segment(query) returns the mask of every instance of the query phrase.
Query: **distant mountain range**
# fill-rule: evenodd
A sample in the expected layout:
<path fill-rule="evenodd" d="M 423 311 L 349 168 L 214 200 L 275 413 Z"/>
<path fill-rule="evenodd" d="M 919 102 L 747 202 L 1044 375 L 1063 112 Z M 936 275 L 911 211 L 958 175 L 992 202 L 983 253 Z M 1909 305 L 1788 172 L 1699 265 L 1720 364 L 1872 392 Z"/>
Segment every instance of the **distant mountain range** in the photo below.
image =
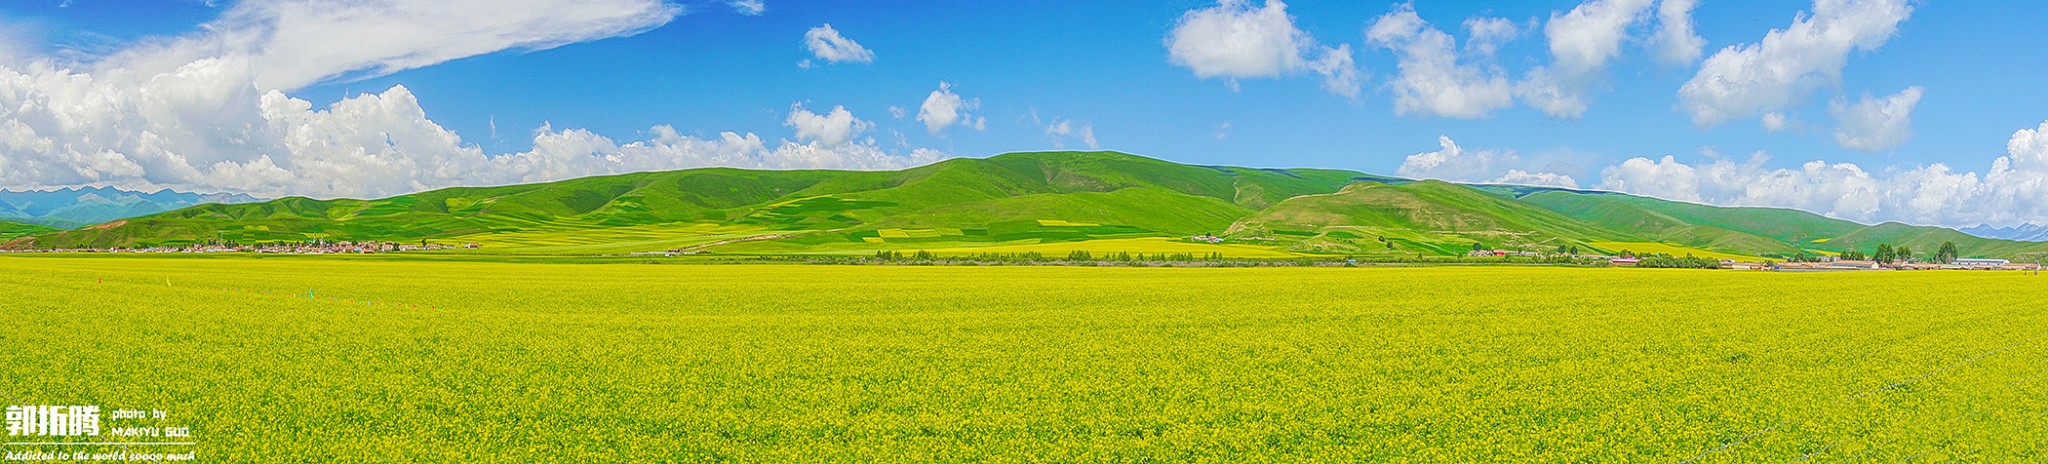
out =
<path fill-rule="evenodd" d="M 1031 152 L 976 159 L 955 159 L 901 171 L 767 171 L 715 168 L 627 174 L 512 186 L 449 188 L 375 200 L 290 198 L 243 204 L 205 204 L 72 230 L 44 233 L 6 244 L 15 248 L 59 248 L 342 240 L 480 242 L 487 248 L 576 253 L 659 251 L 680 248 L 734 254 L 830 253 L 857 254 L 885 250 L 952 249 L 1151 237 L 1213 236 L 1231 244 L 1260 245 L 1293 254 L 1460 256 L 1478 247 L 1502 250 L 1616 252 L 1625 250 L 1717 253 L 1770 259 L 1902 245 L 1927 254 L 1952 241 L 1964 256 L 2023 258 L 2048 254 L 2048 244 L 1977 237 L 1950 229 L 1888 223 L 1871 226 L 1789 209 L 1716 207 L 1614 193 L 1506 185 L 1471 185 L 1402 179 L 1341 170 L 1255 168 L 1187 165 L 1115 152 Z"/>
<path fill-rule="evenodd" d="M 115 220 L 152 214 L 203 204 L 228 203 L 250 203 L 262 200 L 245 194 L 203 194 L 179 192 L 167 189 L 149 193 L 105 187 L 51 189 L 22 191 L 0 190 L 0 220 L 62 228 L 73 228 Z"/>
<path fill-rule="evenodd" d="M 1980 237 L 1998 239 L 2034 242 L 2048 242 L 2048 225 L 2024 224 L 2018 226 L 2003 228 L 1997 228 L 1986 225 L 1982 225 L 1960 229 L 1961 232 Z"/>

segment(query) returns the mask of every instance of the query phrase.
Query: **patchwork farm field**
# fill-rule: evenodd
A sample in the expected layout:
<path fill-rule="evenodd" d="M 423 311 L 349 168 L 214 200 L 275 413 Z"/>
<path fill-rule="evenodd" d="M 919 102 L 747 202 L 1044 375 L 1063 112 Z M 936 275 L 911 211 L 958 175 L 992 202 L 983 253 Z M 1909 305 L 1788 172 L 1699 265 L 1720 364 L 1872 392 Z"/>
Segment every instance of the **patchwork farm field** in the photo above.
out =
<path fill-rule="evenodd" d="M 1116 253 L 1141 253 L 1152 254 L 1185 253 L 1205 256 L 1212 253 L 1234 258 L 1283 258 L 1303 256 L 1298 254 L 1281 251 L 1274 247 L 1253 245 L 1197 243 L 1162 237 L 1091 240 L 1080 242 L 1069 242 L 946 248 L 937 248 L 930 251 L 941 256 L 971 255 L 978 253 L 1039 253 L 1050 256 L 1063 256 L 1075 250 L 1101 254 Z"/>
<path fill-rule="evenodd" d="M 538 264 L 312 259 L 162 259 L 36 256 L 0 259 L 0 399 L 27 404 L 87 404 L 164 409 L 189 424 L 200 461 L 618 462 L 622 461 L 879 462 L 933 461 L 1453 462 L 2039 461 L 2048 447 L 2048 278 L 1992 272 L 1791 274 L 1720 271 L 1506 267 L 1362 268 L 1156 268 Z"/>

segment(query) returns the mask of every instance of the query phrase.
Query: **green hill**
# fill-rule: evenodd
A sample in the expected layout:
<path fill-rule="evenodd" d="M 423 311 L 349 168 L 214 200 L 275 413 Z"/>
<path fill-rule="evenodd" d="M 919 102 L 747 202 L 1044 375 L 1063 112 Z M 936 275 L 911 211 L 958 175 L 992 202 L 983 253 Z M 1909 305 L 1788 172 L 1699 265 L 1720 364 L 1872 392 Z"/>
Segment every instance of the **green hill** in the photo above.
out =
<path fill-rule="evenodd" d="M 37 237 L 34 247 L 51 248 L 325 241 L 519 240 L 521 235 L 549 234 L 565 246 L 584 244 L 560 236 L 562 232 L 673 224 L 677 230 L 701 231 L 704 224 L 731 226 L 722 232 L 751 230 L 802 246 L 832 249 L 894 243 L 908 246 L 926 242 L 995 242 L 1186 234 L 1220 230 L 1256 209 L 1296 195 L 1332 192 L 1357 179 L 1384 179 L 1353 172 L 1330 170 L 1276 170 L 1182 165 L 1128 154 L 1101 152 L 1012 153 L 986 159 L 956 159 L 901 171 L 756 171 L 720 168 L 604 176 L 528 185 L 445 189 L 376 200 L 288 198 L 254 204 L 206 205 Z M 887 234 L 894 229 L 948 229 Z M 666 244 L 679 237 L 651 238 Z"/>
<path fill-rule="evenodd" d="M 1581 193 L 1552 191 L 1526 195 L 1522 200 L 1583 220 L 1611 224 L 1638 221 L 1625 227 L 1669 227 L 1700 226 L 1753 236 L 1784 243 L 1803 243 L 1834 237 L 1865 227 L 1852 222 L 1834 219 L 1807 212 L 1787 209 L 1744 207 L 1720 207 L 1603 192 Z"/>
<path fill-rule="evenodd" d="M 443 189 L 387 198 L 319 200 L 297 197 L 245 204 L 208 204 L 65 231 L 14 225 L 0 234 L 9 248 L 64 248 L 362 241 L 483 243 L 482 253 L 545 254 L 606 254 L 681 249 L 733 253 L 868 253 L 884 249 L 964 249 L 1097 240 L 1220 234 L 1233 245 L 1263 246 L 1275 252 L 1313 253 L 1462 255 L 1477 245 L 1501 250 L 1614 252 L 1617 246 L 1780 257 L 1807 251 L 1865 250 L 1884 242 L 1930 252 L 1945 241 L 1957 243 L 1966 256 L 2019 257 L 2048 250 L 2048 244 L 1981 239 L 1946 229 L 1891 224 L 1868 226 L 1793 210 L 1715 207 L 1619 194 L 1505 185 L 1469 185 L 1390 178 L 1339 170 L 1194 166 L 1115 152 L 1030 152 L 975 159 L 954 159 L 901 171 L 767 171 L 715 168 L 602 176 L 535 184 Z"/>
<path fill-rule="evenodd" d="M 770 172 L 727 169 L 704 169 L 582 178 L 550 183 L 493 187 L 444 189 L 376 200 L 319 200 L 297 197 L 247 204 L 208 204 L 37 237 L 34 246 L 44 248 L 173 245 L 216 242 L 253 243 L 323 240 L 406 241 L 496 232 L 523 232 L 614 227 L 641 224 L 724 219 L 726 210 L 767 202 L 812 185 L 833 173 L 826 171 L 788 171 Z"/>
<path fill-rule="evenodd" d="M 4 243 L 22 237 L 53 232 L 59 230 L 52 227 L 0 220 L 0 243 Z"/>
<path fill-rule="evenodd" d="M 1738 214 L 1732 214 L 1713 207 L 1616 194 L 1549 191 L 1523 196 L 1520 201 L 1545 208 L 1567 216 L 1613 230 L 1624 230 L 1649 241 L 1684 244 L 1709 250 L 1755 254 L 1795 255 L 1801 250 L 1792 242 L 1734 229 L 1730 227 L 1759 230 Z M 1783 216 L 1787 213 L 1803 212 L 1746 208 L 1732 210 L 1736 213 L 1748 212 L 1763 216 Z M 1798 235 L 1805 232 L 1779 232 L 1783 235 Z M 1739 219 L 1734 221 L 1721 221 L 1730 218 Z M 1825 221 L 1834 220 L 1813 216 Z"/>
<path fill-rule="evenodd" d="M 1945 242 L 1956 244 L 1960 255 L 1964 257 L 1995 257 L 2017 259 L 2028 261 L 2048 258 L 2048 243 L 1987 239 L 1970 235 L 1951 229 L 1922 226 L 1914 226 L 1891 222 L 1867 227 L 1830 239 L 1817 248 L 1839 251 L 1854 249 L 1868 253 L 1881 244 L 1908 247 L 1921 256 L 1932 254 Z"/>
<path fill-rule="evenodd" d="M 1857 250 L 1869 253 L 1881 244 L 1904 245 L 1919 251 L 1936 251 L 1943 242 L 1954 242 L 1964 257 L 2019 257 L 2048 252 L 2048 243 L 1986 239 L 1944 228 L 1891 223 L 1869 226 L 1791 209 L 1744 207 L 1719 207 L 1604 192 L 1545 191 L 1524 196 L 1519 200 L 1610 229 L 1631 231 L 1652 240 L 1726 252 L 1781 257 L 1794 255 L 1803 250 L 1839 251 Z"/>
<path fill-rule="evenodd" d="M 1359 182 L 1334 193 L 1292 197 L 1233 224 L 1231 238 L 1271 240 L 1301 251 L 1462 254 L 1476 243 L 1493 248 L 1549 251 L 1561 245 L 1587 247 L 1592 240 L 1625 236 L 1534 206 L 1523 204 L 1503 196 L 1457 184 L 1432 180 L 1397 184 Z"/>

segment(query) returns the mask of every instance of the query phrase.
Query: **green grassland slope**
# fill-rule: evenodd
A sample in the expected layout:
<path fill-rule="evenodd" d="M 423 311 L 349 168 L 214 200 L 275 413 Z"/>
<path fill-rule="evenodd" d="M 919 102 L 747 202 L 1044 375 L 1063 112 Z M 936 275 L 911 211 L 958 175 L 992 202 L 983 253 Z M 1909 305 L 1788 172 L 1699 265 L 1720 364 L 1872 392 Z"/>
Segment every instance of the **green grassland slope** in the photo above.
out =
<path fill-rule="evenodd" d="M 313 241 L 482 242 L 488 249 L 551 253 L 612 253 L 685 249 L 743 253 L 856 253 L 877 250 L 969 247 L 1216 234 L 1233 243 L 1309 253 L 1459 255 L 1479 246 L 1504 250 L 1550 251 L 1562 247 L 1605 252 L 1595 242 L 1656 242 L 1723 253 L 1781 257 L 1808 251 L 1867 250 L 1883 242 L 1931 252 L 1943 242 L 1955 242 L 1966 256 L 2022 257 L 2048 250 L 2048 244 L 1981 239 L 1947 229 L 1889 224 L 1866 226 L 1794 210 L 1716 207 L 1602 192 L 1405 180 L 1339 170 L 1193 166 L 1116 152 L 1031 152 L 976 159 L 955 159 L 899 171 L 767 171 L 715 168 L 602 176 L 535 184 L 442 189 L 388 198 L 320 200 L 298 197 L 249 204 L 209 204 L 64 231 L 15 227 L 0 233 L 11 248 L 123 247 L 212 243 L 252 244 Z"/>
<path fill-rule="evenodd" d="M 1587 247 L 1589 242 L 1622 235 L 1510 198 L 1460 185 L 1430 180 L 1392 184 L 1375 182 L 1359 182 L 1334 193 L 1302 195 L 1281 202 L 1233 224 L 1230 234 L 1232 238 L 1296 243 L 1293 248 L 1304 251 L 1321 251 L 1459 254 L 1471 250 L 1474 243 L 1495 248 L 1553 249 L 1561 245 Z"/>
<path fill-rule="evenodd" d="M 726 224 L 783 232 L 788 241 L 854 245 L 897 240 L 916 243 L 918 237 L 882 237 L 882 230 L 948 228 L 955 240 L 990 241 L 1188 234 L 1222 230 L 1237 219 L 1276 202 L 1299 195 L 1332 192 L 1355 180 L 1382 178 L 1335 170 L 1273 170 L 1182 165 L 1124 153 L 1014 153 L 986 159 L 956 159 L 902 171 L 880 172 L 701 169 L 594 177 L 539 184 L 444 189 L 376 200 L 288 198 L 255 204 L 201 206 L 36 237 L 35 248 L 169 245 L 222 242 L 255 243 L 319 240 L 398 241 L 600 229 L 657 224 Z"/>
<path fill-rule="evenodd" d="M 0 243 L 7 242 L 22 237 L 53 232 L 58 230 L 47 226 L 0 220 Z"/>
<path fill-rule="evenodd" d="M 1903 245 L 1929 254 L 1945 242 L 1956 244 L 1962 256 L 1988 256 L 2024 258 L 2048 251 L 2048 243 L 1985 239 L 1945 228 L 1888 223 L 1870 226 L 1791 209 L 1744 207 L 1719 207 L 1604 192 L 1576 192 L 1553 190 L 1524 195 L 1520 201 L 1543 207 L 1576 219 L 1615 230 L 1628 231 L 1652 240 L 1728 252 L 1780 257 L 1793 255 L 1805 250 L 1836 252 L 1849 250 L 1872 251 L 1880 244 Z"/>

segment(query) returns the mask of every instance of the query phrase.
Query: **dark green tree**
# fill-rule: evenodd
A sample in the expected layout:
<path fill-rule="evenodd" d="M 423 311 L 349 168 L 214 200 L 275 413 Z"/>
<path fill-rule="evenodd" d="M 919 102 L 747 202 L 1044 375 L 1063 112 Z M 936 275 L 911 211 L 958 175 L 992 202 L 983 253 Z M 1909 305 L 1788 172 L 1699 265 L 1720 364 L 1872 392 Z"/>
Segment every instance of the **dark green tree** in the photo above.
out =
<path fill-rule="evenodd" d="M 1894 249 L 1889 244 L 1880 244 L 1872 256 L 1873 260 L 1886 264 L 1892 263 L 1896 258 Z"/>
<path fill-rule="evenodd" d="M 1944 264 L 1952 263 L 1960 256 L 1956 246 L 1951 242 L 1944 242 L 1939 248 L 1934 257 L 1936 262 Z"/>

